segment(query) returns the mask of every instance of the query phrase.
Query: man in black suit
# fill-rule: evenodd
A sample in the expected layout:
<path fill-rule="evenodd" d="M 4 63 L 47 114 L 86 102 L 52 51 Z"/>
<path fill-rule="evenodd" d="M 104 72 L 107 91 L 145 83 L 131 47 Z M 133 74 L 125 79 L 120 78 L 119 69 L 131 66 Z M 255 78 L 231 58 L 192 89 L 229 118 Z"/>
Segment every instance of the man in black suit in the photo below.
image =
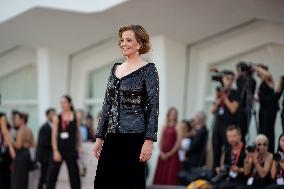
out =
<path fill-rule="evenodd" d="M 206 148 L 207 144 L 208 132 L 206 125 L 206 114 L 203 112 L 199 112 L 194 116 L 194 121 L 196 133 L 192 138 L 190 146 L 186 153 L 187 163 L 187 167 L 189 170 L 193 168 L 200 167 L 202 167 L 206 162 L 206 158 L 205 160 L 206 154 Z"/>
<path fill-rule="evenodd" d="M 52 156 L 51 137 L 52 123 L 52 119 L 56 112 L 54 108 L 50 108 L 46 111 L 47 121 L 40 129 L 38 137 L 38 142 L 36 156 L 38 162 L 40 162 L 41 166 L 41 170 L 40 179 L 38 185 L 38 189 L 42 189 L 45 184 L 46 186 L 46 181 L 49 164 L 50 164 Z"/>
<path fill-rule="evenodd" d="M 203 173 L 205 172 L 201 169 L 206 163 L 206 148 L 207 144 L 208 132 L 206 125 L 206 114 L 203 112 L 198 112 L 195 116 L 193 122 L 195 133 L 191 138 L 191 142 L 189 147 L 185 154 L 185 160 L 182 161 L 182 170 L 179 175 L 180 179 L 180 183 L 183 185 L 187 185 L 191 182 L 203 175 L 202 177 L 207 176 L 208 173 Z"/>

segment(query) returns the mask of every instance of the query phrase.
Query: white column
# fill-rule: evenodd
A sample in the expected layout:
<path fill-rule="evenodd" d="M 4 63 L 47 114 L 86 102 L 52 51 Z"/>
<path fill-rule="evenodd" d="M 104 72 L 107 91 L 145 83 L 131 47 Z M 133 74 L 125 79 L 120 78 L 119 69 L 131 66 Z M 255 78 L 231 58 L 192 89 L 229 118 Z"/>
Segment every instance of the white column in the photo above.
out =
<path fill-rule="evenodd" d="M 38 86 L 38 102 L 39 122 L 40 124 L 44 122 L 45 120 L 44 111 L 49 107 L 50 103 L 50 88 L 49 61 L 49 53 L 47 48 L 38 48 L 37 51 L 37 66 Z"/>
<path fill-rule="evenodd" d="M 159 112 L 159 119 L 158 142 L 154 144 L 154 148 L 152 158 L 149 164 L 149 169 L 150 168 L 148 184 L 152 184 L 156 170 L 156 166 L 159 154 L 159 142 L 162 135 L 162 128 L 165 124 L 166 116 L 169 107 L 173 106 L 177 108 L 180 113 L 179 115 L 182 115 L 183 105 L 184 85 L 185 79 L 184 81 L 186 58 L 186 45 L 170 39 L 163 36 L 156 36 L 158 37 L 153 37 L 151 41 L 152 49 L 150 56 L 153 61 L 158 69 L 160 84 Z"/>
<path fill-rule="evenodd" d="M 53 107 L 60 111 L 59 107 L 60 97 L 67 93 L 68 67 L 68 54 L 59 53 L 47 48 L 37 48 L 37 62 L 38 84 L 38 103 L 39 123 L 42 124 L 46 120 L 45 115 L 46 108 Z"/>
<path fill-rule="evenodd" d="M 152 49 L 150 55 L 149 55 L 155 64 L 157 68 L 159 76 L 160 91 L 159 102 L 159 117 L 158 138 L 158 142 L 154 144 L 152 156 L 151 160 L 149 162 L 149 178 L 147 182 L 148 184 L 152 184 L 154 177 L 156 169 L 157 162 L 159 154 L 159 143 L 161 134 L 162 126 L 164 123 L 166 113 L 167 105 L 168 107 L 167 100 L 167 87 L 166 60 L 166 55 L 165 40 L 163 36 L 152 37 L 151 43 Z"/>

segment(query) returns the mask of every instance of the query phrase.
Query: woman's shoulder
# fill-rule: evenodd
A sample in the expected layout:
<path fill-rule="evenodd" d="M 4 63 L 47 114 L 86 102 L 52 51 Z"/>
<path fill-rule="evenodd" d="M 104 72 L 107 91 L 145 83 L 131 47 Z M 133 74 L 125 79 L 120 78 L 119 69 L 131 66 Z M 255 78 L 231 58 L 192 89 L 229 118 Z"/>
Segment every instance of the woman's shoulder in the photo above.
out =
<path fill-rule="evenodd" d="M 147 63 L 145 66 L 144 64 L 144 68 L 147 68 L 145 69 L 144 69 L 147 74 L 148 75 L 153 73 L 157 73 L 158 72 L 155 64 L 151 62 Z"/>

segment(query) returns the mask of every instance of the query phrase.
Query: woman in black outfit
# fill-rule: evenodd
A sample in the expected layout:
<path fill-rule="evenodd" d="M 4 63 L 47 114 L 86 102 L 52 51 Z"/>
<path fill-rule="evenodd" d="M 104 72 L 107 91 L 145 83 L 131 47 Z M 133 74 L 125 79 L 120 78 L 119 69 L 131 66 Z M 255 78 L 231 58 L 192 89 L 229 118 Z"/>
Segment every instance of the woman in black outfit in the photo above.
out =
<path fill-rule="evenodd" d="M 284 152 L 284 133 L 282 133 L 279 138 L 278 142 L 278 146 L 277 153 L 281 156 L 275 157 L 274 155 L 274 158 L 271 170 L 271 177 L 273 181 L 273 184 L 272 184 L 267 187 L 264 188 L 267 189 L 284 189 Z"/>
<path fill-rule="evenodd" d="M 256 150 L 253 152 L 248 152 L 246 157 L 244 161 L 244 175 L 247 179 L 246 180 L 246 185 L 238 187 L 236 188 L 239 189 L 259 189 L 267 186 L 271 184 L 271 180 L 270 171 L 272 166 L 273 156 L 268 150 L 268 142 L 269 142 L 266 136 L 262 134 L 261 134 L 257 136 L 255 141 L 256 145 Z"/>
<path fill-rule="evenodd" d="M 274 82 L 272 77 L 268 70 L 268 67 L 260 64 L 261 65 L 254 66 L 254 70 L 256 71 L 258 76 L 262 81 L 259 88 L 258 94 L 260 106 L 259 113 L 259 133 L 267 136 L 269 140 L 269 146 L 268 150 L 272 153 L 274 153 L 275 139 L 275 135 L 274 130 L 275 126 L 275 122 L 278 108 L 274 89 Z"/>
<path fill-rule="evenodd" d="M 14 144 L 16 155 L 14 159 L 13 160 L 12 166 L 11 183 L 11 189 L 27 189 L 29 188 L 28 184 L 29 178 L 29 171 L 30 171 L 32 167 L 31 163 L 30 148 L 34 148 L 35 144 L 33 134 L 31 129 L 27 126 L 28 118 L 28 114 L 24 113 L 20 113 L 20 121 L 19 128 L 16 135 L 16 140 Z"/>
<path fill-rule="evenodd" d="M 47 183 L 47 189 L 54 189 L 56 184 L 57 179 L 62 162 L 64 161 L 66 162 L 69 174 L 69 178 L 72 189 L 80 189 L 80 181 L 79 168 L 77 162 L 78 156 L 78 152 L 77 147 L 81 148 L 81 142 L 79 126 L 76 119 L 76 115 L 73 107 L 71 98 L 66 95 L 61 98 L 61 104 L 62 112 L 59 116 L 55 116 L 53 119 L 52 136 L 52 140 L 53 160 L 50 166 L 50 169 L 48 174 Z"/>
<path fill-rule="evenodd" d="M 94 151 L 95 156 L 99 159 L 94 184 L 95 189 L 123 188 L 126 189 L 146 189 L 145 172 L 146 161 L 150 159 L 152 151 L 153 142 L 157 142 L 157 136 L 159 108 L 159 82 L 158 73 L 154 63 L 146 63 L 140 55 L 148 52 L 150 48 L 149 45 L 149 36 L 143 27 L 138 25 L 129 25 L 119 28 L 119 44 L 123 55 L 127 57 L 126 63 L 115 63 L 112 69 L 109 77 L 101 114 L 99 120 Z"/>

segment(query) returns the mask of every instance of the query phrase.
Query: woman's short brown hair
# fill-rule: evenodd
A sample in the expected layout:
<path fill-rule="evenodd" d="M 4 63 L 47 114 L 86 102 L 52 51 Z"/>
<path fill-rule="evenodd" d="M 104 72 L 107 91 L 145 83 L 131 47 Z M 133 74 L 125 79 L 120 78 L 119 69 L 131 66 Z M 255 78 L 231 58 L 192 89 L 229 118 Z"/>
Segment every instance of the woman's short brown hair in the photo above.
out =
<path fill-rule="evenodd" d="M 119 30 L 119 40 L 118 44 L 120 47 L 120 38 L 122 37 L 122 33 L 125 31 L 131 30 L 135 33 L 135 37 L 137 41 L 141 46 L 141 48 L 139 50 L 139 54 L 147 54 L 145 53 L 149 52 L 150 48 L 149 34 L 147 32 L 142 26 L 138 25 L 123 25 L 125 26 L 121 26 Z"/>

